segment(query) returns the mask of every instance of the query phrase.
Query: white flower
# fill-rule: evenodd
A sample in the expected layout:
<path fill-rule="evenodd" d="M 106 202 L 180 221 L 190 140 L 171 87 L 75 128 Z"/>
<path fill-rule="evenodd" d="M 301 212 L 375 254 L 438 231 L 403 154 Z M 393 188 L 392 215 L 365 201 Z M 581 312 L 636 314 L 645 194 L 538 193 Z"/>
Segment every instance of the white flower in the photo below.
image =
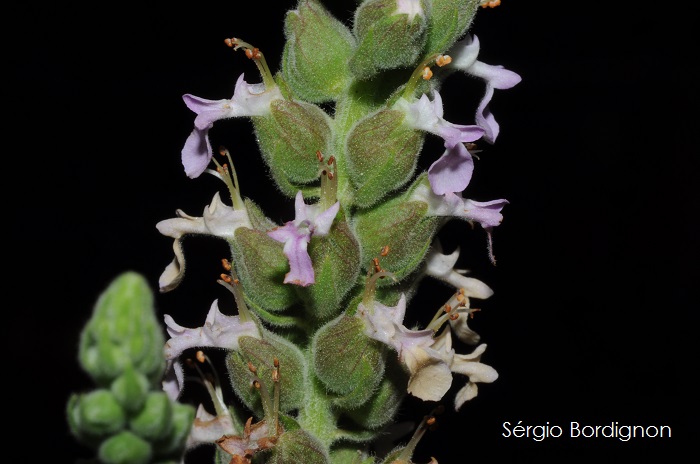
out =
<path fill-rule="evenodd" d="M 156 228 L 164 235 L 175 239 L 173 246 L 175 258 L 165 269 L 159 279 L 160 292 L 167 292 L 177 287 L 184 276 L 185 268 L 185 261 L 181 243 L 183 236 L 190 234 L 196 234 L 209 235 L 226 239 L 233 239 L 236 228 L 243 227 L 252 228 L 246 209 L 235 209 L 225 204 L 221 201 L 218 191 L 214 196 L 210 205 L 204 208 L 203 217 L 195 217 L 187 215 L 181 210 L 176 211 L 177 217 L 161 221 L 156 224 Z"/>

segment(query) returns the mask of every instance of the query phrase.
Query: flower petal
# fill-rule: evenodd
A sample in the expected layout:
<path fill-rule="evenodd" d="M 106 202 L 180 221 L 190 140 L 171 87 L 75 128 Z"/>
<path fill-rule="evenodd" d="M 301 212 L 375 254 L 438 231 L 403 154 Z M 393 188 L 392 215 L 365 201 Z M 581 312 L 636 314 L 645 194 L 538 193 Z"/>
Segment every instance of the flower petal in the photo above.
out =
<path fill-rule="evenodd" d="M 434 193 L 441 195 L 448 193 L 461 192 L 466 189 L 472 177 L 474 166 L 473 158 L 463 143 L 457 143 L 451 147 L 447 147 L 442 156 L 432 164 L 428 170 L 428 175 L 429 181 Z"/>

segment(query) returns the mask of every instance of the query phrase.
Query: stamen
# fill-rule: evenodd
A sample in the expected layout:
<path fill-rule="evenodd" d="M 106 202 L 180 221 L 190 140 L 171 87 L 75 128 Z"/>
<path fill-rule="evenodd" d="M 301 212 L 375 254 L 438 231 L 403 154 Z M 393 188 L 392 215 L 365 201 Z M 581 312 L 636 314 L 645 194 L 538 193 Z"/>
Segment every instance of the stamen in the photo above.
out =
<path fill-rule="evenodd" d="M 396 283 L 397 280 L 394 274 L 381 268 L 379 264 L 379 259 L 375 257 L 372 260 L 373 268 L 369 270 L 362 301 L 363 305 L 371 310 L 374 300 L 374 296 L 376 292 L 376 283 L 378 279 L 383 279 L 390 276 Z M 388 247 L 384 247 L 382 249 L 387 248 L 387 255 L 388 253 Z"/>
<path fill-rule="evenodd" d="M 232 267 L 231 263 L 225 258 L 224 257 L 221 261 L 222 263 L 222 267 L 227 271 L 231 271 Z"/>
<path fill-rule="evenodd" d="M 465 290 L 462 288 L 455 292 L 447 302 L 438 309 L 430 322 L 425 329 L 432 329 L 435 334 L 447 320 L 456 320 L 461 312 L 469 312 L 474 311 L 469 309 L 469 300 L 465 295 Z"/>
<path fill-rule="evenodd" d="M 406 446 L 401 452 L 398 457 L 398 462 L 412 462 L 411 459 L 417 445 L 427 430 L 433 430 L 436 426 L 437 421 L 435 416 L 442 413 L 445 406 L 439 405 L 428 415 L 426 415 L 416 429 L 408 444 Z"/>
<path fill-rule="evenodd" d="M 389 246 L 387 245 L 385 245 L 382 249 L 380 253 L 381 256 L 384 257 L 388 255 L 390 250 Z"/>
<path fill-rule="evenodd" d="M 279 420 L 278 419 L 279 414 L 280 396 L 280 374 L 279 369 L 280 363 L 278 359 L 274 357 L 273 362 L 274 368 L 272 372 L 273 388 L 273 414 L 272 419 L 275 425 L 275 434 L 277 437 L 281 433 Z"/>
<path fill-rule="evenodd" d="M 236 50 L 243 48 L 245 53 L 248 58 L 254 61 L 262 77 L 266 90 L 276 85 L 272 74 L 261 51 L 257 48 L 246 42 L 245 42 L 238 38 L 228 38 L 224 40 L 226 45 Z"/>
<path fill-rule="evenodd" d="M 229 163 L 220 164 L 214 157 L 212 160 L 216 166 L 216 170 L 208 169 L 204 171 L 213 175 L 223 181 L 228 188 L 232 203 L 233 208 L 240 210 L 245 209 L 245 204 L 240 195 L 240 190 L 236 172 L 234 168 L 230 153 L 225 147 L 219 147 L 219 154 L 226 157 Z"/>
<path fill-rule="evenodd" d="M 227 262 L 224 266 L 225 268 L 227 263 L 230 271 L 230 276 L 222 273 L 219 280 L 217 282 L 227 288 L 233 294 L 236 305 L 237 306 L 241 322 L 245 322 L 253 320 L 252 316 L 245 302 L 245 299 L 241 285 L 234 267 L 226 260 L 221 260 Z"/>
<path fill-rule="evenodd" d="M 338 183 L 335 173 L 337 169 L 337 165 L 335 157 L 332 154 L 324 164 L 325 157 L 319 149 L 316 154 L 319 164 L 319 173 L 321 180 L 320 207 L 325 210 L 331 207 L 337 200 L 337 191 Z"/>
<path fill-rule="evenodd" d="M 432 71 L 429 69 L 431 65 L 435 63 L 440 54 L 433 54 L 424 59 L 414 70 L 405 87 L 400 97 L 410 100 L 413 96 L 418 85 L 421 79 L 426 79 L 425 74 L 429 73 L 428 80 L 432 75 Z M 388 103 L 393 104 L 395 100 L 393 99 Z"/>
<path fill-rule="evenodd" d="M 421 77 L 425 80 L 429 80 L 432 78 L 433 74 L 432 70 L 427 66 L 426 65 L 423 69 Z"/>
<path fill-rule="evenodd" d="M 437 66 L 442 67 L 452 62 L 452 60 L 451 56 L 447 55 L 440 55 L 436 58 L 435 62 Z"/>
<path fill-rule="evenodd" d="M 195 357 L 199 363 L 209 365 L 209 371 L 205 374 L 201 369 L 199 365 L 189 358 L 185 361 L 187 366 L 195 369 L 199 374 L 201 382 L 205 387 L 209 394 L 217 416 L 230 415 L 229 411 L 224 401 L 220 380 L 215 367 L 209 358 L 200 350 L 196 352 Z"/>

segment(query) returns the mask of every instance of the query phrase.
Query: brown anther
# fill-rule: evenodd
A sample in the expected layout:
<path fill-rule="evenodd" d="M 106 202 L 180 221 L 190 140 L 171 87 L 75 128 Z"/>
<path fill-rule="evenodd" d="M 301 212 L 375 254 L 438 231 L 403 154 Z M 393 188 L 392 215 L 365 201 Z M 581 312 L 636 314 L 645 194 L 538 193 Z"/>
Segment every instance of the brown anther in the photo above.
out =
<path fill-rule="evenodd" d="M 228 275 L 224 273 L 220 274 L 220 279 L 227 283 L 232 283 L 233 279 Z"/>
<path fill-rule="evenodd" d="M 432 69 L 431 71 L 430 67 L 427 66 L 423 68 L 422 77 L 425 80 L 429 80 L 432 78 L 433 74 Z"/>
<path fill-rule="evenodd" d="M 329 180 L 332 180 L 334 178 L 334 174 L 331 172 L 327 172 L 326 174 Z"/>
<path fill-rule="evenodd" d="M 446 303 L 444 306 L 444 312 L 448 313 L 452 311 L 452 306 Z"/>
<path fill-rule="evenodd" d="M 316 156 L 319 162 L 323 162 L 324 157 L 323 156 L 322 152 L 319 150 L 316 151 Z"/>
<path fill-rule="evenodd" d="M 460 288 L 458 291 L 459 294 L 463 295 L 465 294 L 465 290 L 464 288 Z"/>
<path fill-rule="evenodd" d="M 465 143 L 465 145 L 468 150 L 476 150 L 477 148 L 477 144 L 472 142 L 469 142 Z"/>
<path fill-rule="evenodd" d="M 204 363 L 206 360 L 206 358 L 203 352 L 203 351 L 200 350 L 196 352 L 196 358 L 200 363 Z"/>
<path fill-rule="evenodd" d="M 273 382 L 279 382 L 280 379 L 279 372 L 277 369 L 273 369 L 272 374 L 272 378 Z"/>
<path fill-rule="evenodd" d="M 253 386 L 257 389 L 259 390 L 261 388 L 261 384 L 260 383 L 257 379 L 253 381 Z"/>
<path fill-rule="evenodd" d="M 381 250 L 380 255 L 383 257 L 387 256 L 389 253 L 390 249 L 388 245 L 385 245 Z"/>
<path fill-rule="evenodd" d="M 235 45 L 235 38 L 226 38 L 224 41 L 227 46 L 233 48 Z"/>
<path fill-rule="evenodd" d="M 377 259 L 376 257 L 372 259 L 375 272 L 381 272 L 381 266 L 380 268 L 378 257 Z"/>
<path fill-rule="evenodd" d="M 321 171 L 321 175 L 323 176 L 327 176 L 328 175 L 328 171 L 324 169 L 324 170 Z"/>
<path fill-rule="evenodd" d="M 237 279 L 233 279 L 233 283 L 234 285 L 238 285 L 240 284 L 240 280 L 236 278 Z"/>
<path fill-rule="evenodd" d="M 335 164 L 335 158 L 332 154 L 329 158 L 327 163 L 329 166 L 333 164 L 334 162 Z"/>
<path fill-rule="evenodd" d="M 219 154 L 222 156 L 226 156 L 228 150 L 223 146 L 220 146 L 219 149 Z"/>
<path fill-rule="evenodd" d="M 452 58 L 448 55 L 439 55 L 436 59 L 436 64 L 440 67 L 442 67 L 452 62 Z"/>
<path fill-rule="evenodd" d="M 273 358 L 273 363 L 274 367 L 279 368 L 280 363 L 278 358 Z"/>
<path fill-rule="evenodd" d="M 453 321 L 458 319 L 459 317 L 459 313 L 453 313 L 449 315 L 449 319 Z"/>
<path fill-rule="evenodd" d="M 456 295 L 456 299 L 461 303 L 459 304 L 463 304 L 466 299 L 466 298 L 463 294 L 459 293 Z"/>
<path fill-rule="evenodd" d="M 229 261 L 225 258 L 224 258 L 221 260 L 222 266 L 226 271 L 230 271 L 232 268 L 232 267 Z"/>
<path fill-rule="evenodd" d="M 251 373 L 255 374 L 257 373 L 257 368 L 251 363 L 253 362 L 248 362 L 248 364 L 247 366 Z"/>
<path fill-rule="evenodd" d="M 245 52 L 246 57 L 250 58 L 248 59 L 253 59 L 253 50 L 249 49 L 245 49 L 244 54 Z"/>
<path fill-rule="evenodd" d="M 427 426 L 431 426 L 435 424 L 436 423 L 436 419 L 435 417 L 431 417 L 427 419 L 426 424 Z"/>
<path fill-rule="evenodd" d="M 474 317 L 474 313 L 477 312 L 481 311 L 481 309 L 473 308 L 469 314 L 470 318 L 473 319 Z"/>
<path fill-rule="evenodd" d="M 190 358 L 186 358 L 185 361 L 184 360 L 186 366 L 191 368 L 195 365 L 193 360 Z"/>

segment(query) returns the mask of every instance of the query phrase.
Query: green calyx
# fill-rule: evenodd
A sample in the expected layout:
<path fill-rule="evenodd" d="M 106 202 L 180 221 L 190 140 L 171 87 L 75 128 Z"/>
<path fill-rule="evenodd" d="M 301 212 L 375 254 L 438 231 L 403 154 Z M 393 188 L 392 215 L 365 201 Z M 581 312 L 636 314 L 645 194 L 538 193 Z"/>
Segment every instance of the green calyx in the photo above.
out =
<path fill-rule="evenodd" d="M 318 1 L 304 0 L 299 2 L 297 9 L 289 11 L 285 18 L 285 43 L 282 62 L 282 75 L 294 94 L 308 102 L 319 103 L 335 99 L 343 93 L 351 80 L 348 63 L 355 46 L 355 40 L 350 30 L 327 11 Z"/>

